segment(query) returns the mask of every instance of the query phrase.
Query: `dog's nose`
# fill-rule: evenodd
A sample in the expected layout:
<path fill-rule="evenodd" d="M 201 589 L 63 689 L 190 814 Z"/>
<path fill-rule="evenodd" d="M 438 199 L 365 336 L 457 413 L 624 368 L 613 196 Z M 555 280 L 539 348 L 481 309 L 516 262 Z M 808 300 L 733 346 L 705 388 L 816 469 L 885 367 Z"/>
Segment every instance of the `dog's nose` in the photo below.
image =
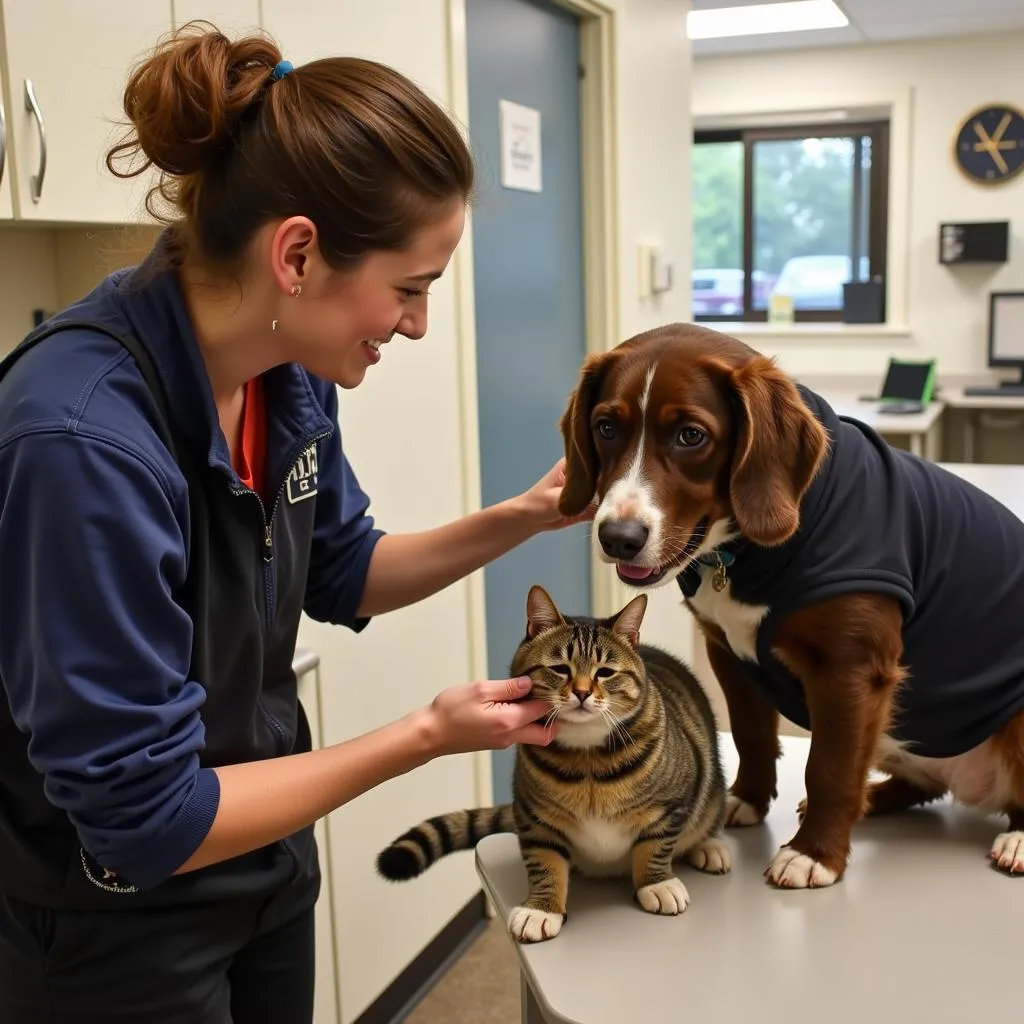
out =
<path fill-rule="evenodd" d="M 650 531 L 635 519 L 609 521 L 602 523 L 598 530 L 598 538 L 604 551 L 609 557 L 619 560 L 630 560 L 636 557 L 643 549 Z"/>

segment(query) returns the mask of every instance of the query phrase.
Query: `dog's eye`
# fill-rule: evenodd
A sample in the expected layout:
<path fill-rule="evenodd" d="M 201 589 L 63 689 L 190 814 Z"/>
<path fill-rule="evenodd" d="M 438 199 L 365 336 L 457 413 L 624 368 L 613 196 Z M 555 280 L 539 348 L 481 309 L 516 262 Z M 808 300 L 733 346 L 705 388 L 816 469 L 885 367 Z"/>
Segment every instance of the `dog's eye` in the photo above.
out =
<path fill-rule="evenodd" d="M 600 667 L 595 673 L 595 678 L 600 679 L 606 679 L 616 675 L 616 670 L 609 667 Z"/>
<path fill-rule="evenodd" d="M 572 674 L 572 670 L 569 665 L 561 664 L 549 666 L 549 670 L 555 674 L 569 678 Z"/>
<path fill-rule="evenodd" d="M 694 426 L 686 426 L 679 431 L 676 442 L 679 446 L 691 448 L 699 446 L 706 440 L 707 436 L 703 430 Z"/>
<path fill-rule="evenodd" d="M 601 438 L 605 440 L 614 440 L 616 436 L 616 425 L 611 419 L 603 418 L 596 423 L 596 429 Z"/>

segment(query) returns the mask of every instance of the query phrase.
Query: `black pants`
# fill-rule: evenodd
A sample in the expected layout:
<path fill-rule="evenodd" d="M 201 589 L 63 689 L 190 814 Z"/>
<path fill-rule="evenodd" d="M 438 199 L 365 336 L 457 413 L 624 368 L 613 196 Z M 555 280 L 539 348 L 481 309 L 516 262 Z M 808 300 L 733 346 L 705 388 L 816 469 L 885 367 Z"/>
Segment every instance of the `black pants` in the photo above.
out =
<path fill-rule="evenodd" d="M 308 901 L 239 899 L 201 906 L 94 912 L 50 911 L 0 893 L 0 1023 L 5 1024 L 311 1024 L 313 1018 L 314 956 L 314 912 Z"/>

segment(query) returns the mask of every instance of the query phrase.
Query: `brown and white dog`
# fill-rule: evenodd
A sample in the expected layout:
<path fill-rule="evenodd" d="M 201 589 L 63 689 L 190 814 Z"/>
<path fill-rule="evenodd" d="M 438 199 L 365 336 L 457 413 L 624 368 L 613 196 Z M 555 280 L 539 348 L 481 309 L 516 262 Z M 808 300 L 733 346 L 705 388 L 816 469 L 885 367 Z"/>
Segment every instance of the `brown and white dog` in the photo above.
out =
<path fill-rule="evenodd" d="M 604 557 L 632 587 L 657 586 L 676 580 L 705 633 L 709 659 L 725 694 L 740 762 L 730 796 L 729 824 L 750 826 L 763 820 L 775 795 L 779 712 L 811 730 L 801 824 L 765 871 L 772 884 L 791 888 L 828 886 L 846 871 L 853 825 L 861 816 L 905 809 L 945 796 L 1009 817 L 1009 829 L 997 836 L 989 852 L 994 865 L 1011 874 L 1024 869 L 1024 524 L 996 501 L 938 466 L 891 448 L 861 423 L 838 418 L 820 397 L 797 385 L 770 360 L 735 339 L 695 325 L 675 324 L 643 334 L 587 360 L 561 423 L 568 467 L 561 512 L 575 516 L 597 497 L 594 534 Z M 869 784 L 870 769 L 884 770 L 887 780 Z"/>

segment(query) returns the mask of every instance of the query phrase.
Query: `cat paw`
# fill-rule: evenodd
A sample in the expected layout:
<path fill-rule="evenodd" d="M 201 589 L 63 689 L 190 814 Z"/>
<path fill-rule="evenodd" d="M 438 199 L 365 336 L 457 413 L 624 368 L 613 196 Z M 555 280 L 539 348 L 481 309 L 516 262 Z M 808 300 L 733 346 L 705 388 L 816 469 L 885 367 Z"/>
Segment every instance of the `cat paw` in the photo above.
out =
<path fill-rule="evenodd" d="M 520 943 L 530 943 L 548 940 L 558 935 L 564 921 L 564 915 L 522 906 L 512 908 L 508 921 L 508 930 Z"/>
<path fill-rule="evenodd" d="M 1024 873 L 1024 832 L 1018 831 L 1012 831 L 999 834 L 995 839 L 991 848 L 990 855 L 993 864 L 1001 870 L 1011 875 Z"/>
<path fill-rule="evenodd" d="M 755 807 L 731 793 L 727 795 L 725 815 L 725 827 L 744 827 L 758 825 L 763 821 L 763 817 Z"/>
<path fill-rule="evenodd" d="M 636 895 L 641 907 L 646 911 L 654 914 L 674 916 L 683 913 L 686 909 L 690 899 L 687 889 L 679 879 L 674 877 L 645 886 L 637 890 Z"/>
<path fill-rule="evenodd" d="M 791 847 L 784 847 L 779 850 L 774 859 L 764 873 L 772 884 L 780 888 L 798 889 L 826 887 L 835 883 L 838 878 L 837 873 L 810 857 L 800 853 Z"/>
<path fill-rule="evenodd" d="M 687 851 L 686 856 L 688 863 L 698 870 L 709 873 L 720 874 L 728 873 L 731 869 L 731 851 L 728 845 L 721 839 L 709 839 L 704 841 Z"/>

